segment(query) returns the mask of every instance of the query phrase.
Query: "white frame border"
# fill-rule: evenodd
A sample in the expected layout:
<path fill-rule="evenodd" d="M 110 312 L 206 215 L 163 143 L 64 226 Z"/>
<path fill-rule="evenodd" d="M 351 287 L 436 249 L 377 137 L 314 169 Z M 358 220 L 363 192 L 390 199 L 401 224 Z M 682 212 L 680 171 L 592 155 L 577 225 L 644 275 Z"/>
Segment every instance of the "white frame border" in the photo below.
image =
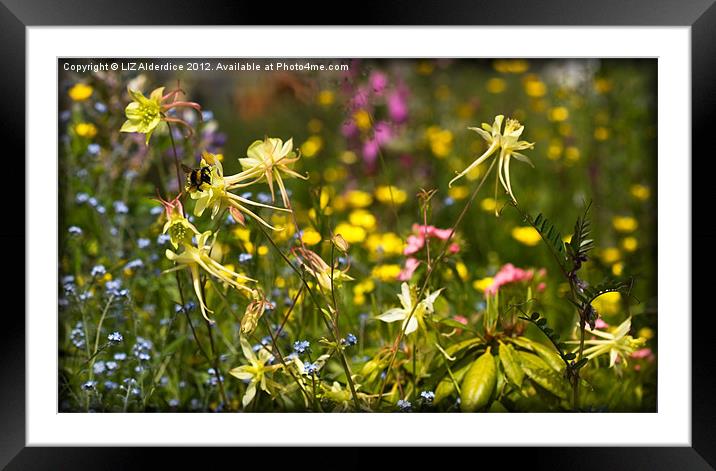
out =
<path fill-rule="evenodd" d="M 32 178 L 26 189 L 28 249 L 27 253 L 26 378 L 27 445 L 243 445 L 266 444 L 303 445 L 313 444 L 412 445 L 664 445 L 691 446 L 691 251 L 691 108 L 690 27 L 331 27 L 101 27 L 27 27 L 27 174 Z M 659 202 L 658 245 L 658 265 L 660 346 L 657 413 L 613 413 L 581 415 L 569 413 L 545 414 L 216 414 L 57 414 L 57 331 L 47 327 L 55 323 L 56 299 L 46 294 L 57 292 L 57 247 L 46 227 L 58 227 L 55 213 L 45 209 L 57 207 L 56 73 L 57 57 L 210 57 L 658 57 L 658 187 L 664 189 Z"/>

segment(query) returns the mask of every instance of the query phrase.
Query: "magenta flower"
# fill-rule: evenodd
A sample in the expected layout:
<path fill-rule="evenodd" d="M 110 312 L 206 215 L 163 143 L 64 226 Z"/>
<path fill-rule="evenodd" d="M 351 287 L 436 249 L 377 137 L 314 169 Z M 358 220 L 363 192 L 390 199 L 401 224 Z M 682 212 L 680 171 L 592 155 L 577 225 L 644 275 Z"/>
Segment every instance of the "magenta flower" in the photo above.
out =
<path fill-rule="evenodd" d="M 401 87 L 401 88 L 391 93 L 387 96 L 387 103 L 388 113 L 391 119 L 396 123 L 401 124 L 408 120 L 407 90 Z"/>
<path fill-rule="evenodd" d="M 379 71 L 374 71 L 370 76 L 370 82 L 373 92 L 380 95 L 384 91 L 387 86 L 388 82 L 387 76 L 383 73 Z"/>

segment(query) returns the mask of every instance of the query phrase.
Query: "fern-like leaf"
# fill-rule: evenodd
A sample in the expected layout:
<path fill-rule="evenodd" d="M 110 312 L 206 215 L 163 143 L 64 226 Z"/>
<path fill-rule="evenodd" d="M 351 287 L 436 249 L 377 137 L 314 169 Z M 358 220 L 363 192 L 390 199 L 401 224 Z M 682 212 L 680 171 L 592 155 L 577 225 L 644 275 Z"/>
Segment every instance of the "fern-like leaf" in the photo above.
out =
<path fill-rule="evenodd" d="M 557 261 L 565 272 L 569 270 L 568 259 L 567 254 L 561 232 L 546 218 L 540 213 L 533 220 L 530 216 L 526 216 L 526 220 L 541 236 Z"/>

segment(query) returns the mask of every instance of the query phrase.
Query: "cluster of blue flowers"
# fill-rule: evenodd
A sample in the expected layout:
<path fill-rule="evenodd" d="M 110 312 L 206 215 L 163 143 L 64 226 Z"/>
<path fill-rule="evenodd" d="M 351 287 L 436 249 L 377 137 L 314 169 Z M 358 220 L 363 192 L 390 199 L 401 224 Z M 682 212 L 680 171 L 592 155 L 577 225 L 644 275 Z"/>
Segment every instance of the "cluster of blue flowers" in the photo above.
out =
<path fill-rule="evenodd" d="M 151 358 L 151 351 L 153 346 L 152 342 L 141 337 L 137 337 L 136 342 L 132 347 L 131 352 L 135 357 L 141 361 L 149 361 Z"/>
<path fill-rule="evenodd" d="M 406 400 L 401 399 L 397 401 L 397 405 L 398 409 L 402 412 L 408 412 L 412 410 L 412 403 Z"/>
<path fill-rule="evenodd" d="M 77 322 L 77 323 L 70 333 L 70 339 L 72 343 L 76 348 L 80 349 L 84 348 L 86 344 L 85 341 L 85 333 L 81 322 Z"/>
<path fill-rule="evenodd" d="M 302 354 L 310 350 L 310 342 L 306 340 L 300 340 L 294 342 L 293 347 L 294 351 L 299 354 Z"/>
<path fill-rule="evenodd" d="M 341 344 L 348 346 L 353 346 L 357 344 L 357 337 L 353 334 L 352 333 L 348 333 L 346 337 L 347 338 L 341 339 Z"/>

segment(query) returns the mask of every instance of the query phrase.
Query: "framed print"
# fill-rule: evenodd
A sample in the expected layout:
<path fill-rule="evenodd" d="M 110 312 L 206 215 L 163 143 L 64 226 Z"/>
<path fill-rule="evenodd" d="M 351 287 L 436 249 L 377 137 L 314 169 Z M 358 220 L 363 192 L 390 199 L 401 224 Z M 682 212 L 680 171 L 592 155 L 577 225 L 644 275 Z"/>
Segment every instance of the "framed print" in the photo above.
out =
<path fill-rule="evenodd" d="M 3 405 L 3 462 L 14 468 L 82 465 L 89 455 L 110 462 L 130 446 L 174 446 L 183 461 L 187 446 L 357 445 L 531 447 L 514 458 L 526 464 L 545 458 L 561 467 L 711 468 L 715 464 L 709 317 L 694 307 L 692 293 L 711 279 L 693 272 L 691 255 L 698 252 L 697 266 L 709 266 L 711 230 L 692 230 L 692 222 L 707 219 L 709 197 L 694 198 L 690 157 L 708 137 L 714 89 L 711 67 L 716 11 L 708 1 L 693 5 L 589 3 L 579 8 L 562 2 L 523 5 L 517 16 L 478 5 L 414 9 L 396 26 L 258 26 L 223 2 L 180 10 L 170 5 L 108 7 L 100 13 L 80 1 L 65 12 L 6 1 L 2 8 L 6 101 L 5 142 L 17 144 L 5 171 L 10 195 L 24 179 L 23 198 L 9 199 L 3 239 L 10 255 L 25 247 L 25 317 L 7 314 L 5 351 Z M 388 6 L 374 22 L 395 23 Z M 350 22 L 369 23 L 362 8 Z"/>

